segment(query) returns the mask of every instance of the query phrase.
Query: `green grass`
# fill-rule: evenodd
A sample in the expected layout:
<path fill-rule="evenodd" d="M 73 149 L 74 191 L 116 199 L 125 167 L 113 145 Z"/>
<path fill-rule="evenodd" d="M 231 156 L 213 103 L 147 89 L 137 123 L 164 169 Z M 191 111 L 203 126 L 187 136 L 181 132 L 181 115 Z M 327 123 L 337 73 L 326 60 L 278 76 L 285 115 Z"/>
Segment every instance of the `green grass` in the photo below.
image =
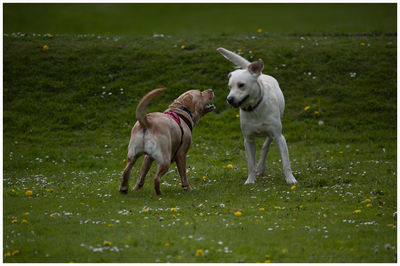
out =
<path fill-rule="evenodd" d="M 207 34 L 211 32 L 232 33 L 255 33 L 260 27 L 264 32 L 275 33 L 329 33 L 356 32 L 393 33 L 397 32 L 396 23 L 397 6 L 393 3 L 385 4 L 320 4 L 273 4 L 269 3 L 259 4 L 162 4 L 28 4 L 5 3 L 4 8 L 4 32 L 9 33 L 15 32 L 44 33 L 50 32 L 63 33 L 89 34 L 93 33 L 102 34 L 150 34 L 154 33 L 175 34 Z"/>
<path fill-rule="evenodd" d="M 51 30 L 8 30 L 8 7 L 5 3 L 5 33 L 3 43 L 3 244 L 4 262 L 262 262 L 397 262 L 397 125 L 396 39 L 392 29 L 376 26 L 375 34 L 353 31 L 337 32 L 331 29 L 320 34 L 305 30 L 294 34 L 266 33 L 265 25 L 263 33 L 225 33 L 221 30 L 205 35 L 190 32 L 154 37 L 150 34 L 119 35 L 115 34 L 60 34 Z M 175 163 L 162 179 L 162 196 L 154 195 L 152 179 L 156 169 L 150 169 L 144 189 L 123 195 L 118 191 L 137 103 L 149 91 L 158 87 L 167 87 L 166 91 L 152 101 L 147 111 L 163 111 L 174 98 L 188 89 L 215 89 L 217 110 L 203 118 L 195 129 L 192 146 L 188 155 L 188 179 L 194 190 L 190 192 L 182 191 Z M 227 75 L 234 67 L 215 50 L 221 46 L 238 52 L 250 60 L 263 59 L 265 63 L 264 73 L 274 76 L 279 82 L 286 99 L 283 130 L 288 144 L 292 168 L 299 183 L 293 190 L 285 182 L 276 145 L 272 144 L 267 160 L 267 172 L 253 185 L 243 185 L 247 177 L 245 154 L 237 109 L 230 108 L 225 100 L 227 93 Z M 137 161 L 132 173 L 130 185 L 134 184 L 141 161 Z M 54 37 L 50 38 L 42 32 L 52 32 Z M 363 26 L 373 28 L 375 21 Z M 66 24 L 65 32 L 73 32 Z M 262 139 L 256 148 L 261 149 Z M 233 215 L 240 210 L 241 216 Z"/>

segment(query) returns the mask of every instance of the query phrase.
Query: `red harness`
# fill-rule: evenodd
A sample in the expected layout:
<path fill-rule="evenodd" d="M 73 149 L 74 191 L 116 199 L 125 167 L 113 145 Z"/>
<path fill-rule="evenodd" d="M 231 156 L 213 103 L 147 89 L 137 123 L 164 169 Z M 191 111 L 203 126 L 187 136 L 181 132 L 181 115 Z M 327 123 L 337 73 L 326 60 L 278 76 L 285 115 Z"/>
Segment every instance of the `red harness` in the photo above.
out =
<path fill-rule="evenodd" d="M 180 118 L 185 122 L 191 131 L 193 130 L 192 125 L 188 119 L 182 115 L 175 112 L 169 111 L 167 111 L 163 113 L 169 115 L 172 119 L 176 121 L 179 126 L 181 130 L 182 135 L 181 138 L 181 145 L 183 141 L 183 139 L 184 132 L 181 123 Z"/>

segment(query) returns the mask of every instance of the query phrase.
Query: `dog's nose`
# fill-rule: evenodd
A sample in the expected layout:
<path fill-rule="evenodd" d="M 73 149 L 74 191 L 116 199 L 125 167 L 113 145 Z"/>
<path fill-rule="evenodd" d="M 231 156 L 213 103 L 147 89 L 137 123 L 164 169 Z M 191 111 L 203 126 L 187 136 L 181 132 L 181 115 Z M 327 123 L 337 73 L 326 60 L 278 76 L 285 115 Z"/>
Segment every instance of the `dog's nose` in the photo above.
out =
<path fill-rule="evenodd" d="M 227 98 L 227 102 L 230 104 L 232 104 L 234 101 L 234 97 L 231 96 Z"/>

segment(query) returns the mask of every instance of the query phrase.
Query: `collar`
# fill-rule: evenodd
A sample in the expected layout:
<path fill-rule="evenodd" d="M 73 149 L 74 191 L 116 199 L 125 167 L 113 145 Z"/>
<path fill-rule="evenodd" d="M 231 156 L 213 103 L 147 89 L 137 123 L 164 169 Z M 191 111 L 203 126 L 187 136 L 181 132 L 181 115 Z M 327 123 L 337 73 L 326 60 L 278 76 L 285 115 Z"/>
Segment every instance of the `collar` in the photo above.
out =
<path fill-rule="evenodd" d="M 186 108 L 182 106 L 177 106 L 179 107 L 175 107 L 182 110 L 189 114 L 190 118 L 191 116 L 192 121 L 194 121 L 192 113 Z"/>
<path fill-rule="evenodd" d="M 245 108 L 241 108 L 243 111 L 250 112 L 256 109 L 259 105 L 263 99 L 263 95 L 262 95 L 258 102 L 257 101 L 256 105 Z"/>

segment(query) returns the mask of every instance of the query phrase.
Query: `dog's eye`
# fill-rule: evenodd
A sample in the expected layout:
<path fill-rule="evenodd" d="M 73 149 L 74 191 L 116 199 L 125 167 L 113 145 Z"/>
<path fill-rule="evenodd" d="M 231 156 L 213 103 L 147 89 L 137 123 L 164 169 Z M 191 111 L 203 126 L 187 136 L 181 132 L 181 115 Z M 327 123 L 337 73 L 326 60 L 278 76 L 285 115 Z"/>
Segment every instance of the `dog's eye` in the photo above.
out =
<path fill-rule="evenodd" d="M 242 83 L 238 83 L 238 87 L 240 88 L 244 88 L 244 85 L 246 84 Z"/>

